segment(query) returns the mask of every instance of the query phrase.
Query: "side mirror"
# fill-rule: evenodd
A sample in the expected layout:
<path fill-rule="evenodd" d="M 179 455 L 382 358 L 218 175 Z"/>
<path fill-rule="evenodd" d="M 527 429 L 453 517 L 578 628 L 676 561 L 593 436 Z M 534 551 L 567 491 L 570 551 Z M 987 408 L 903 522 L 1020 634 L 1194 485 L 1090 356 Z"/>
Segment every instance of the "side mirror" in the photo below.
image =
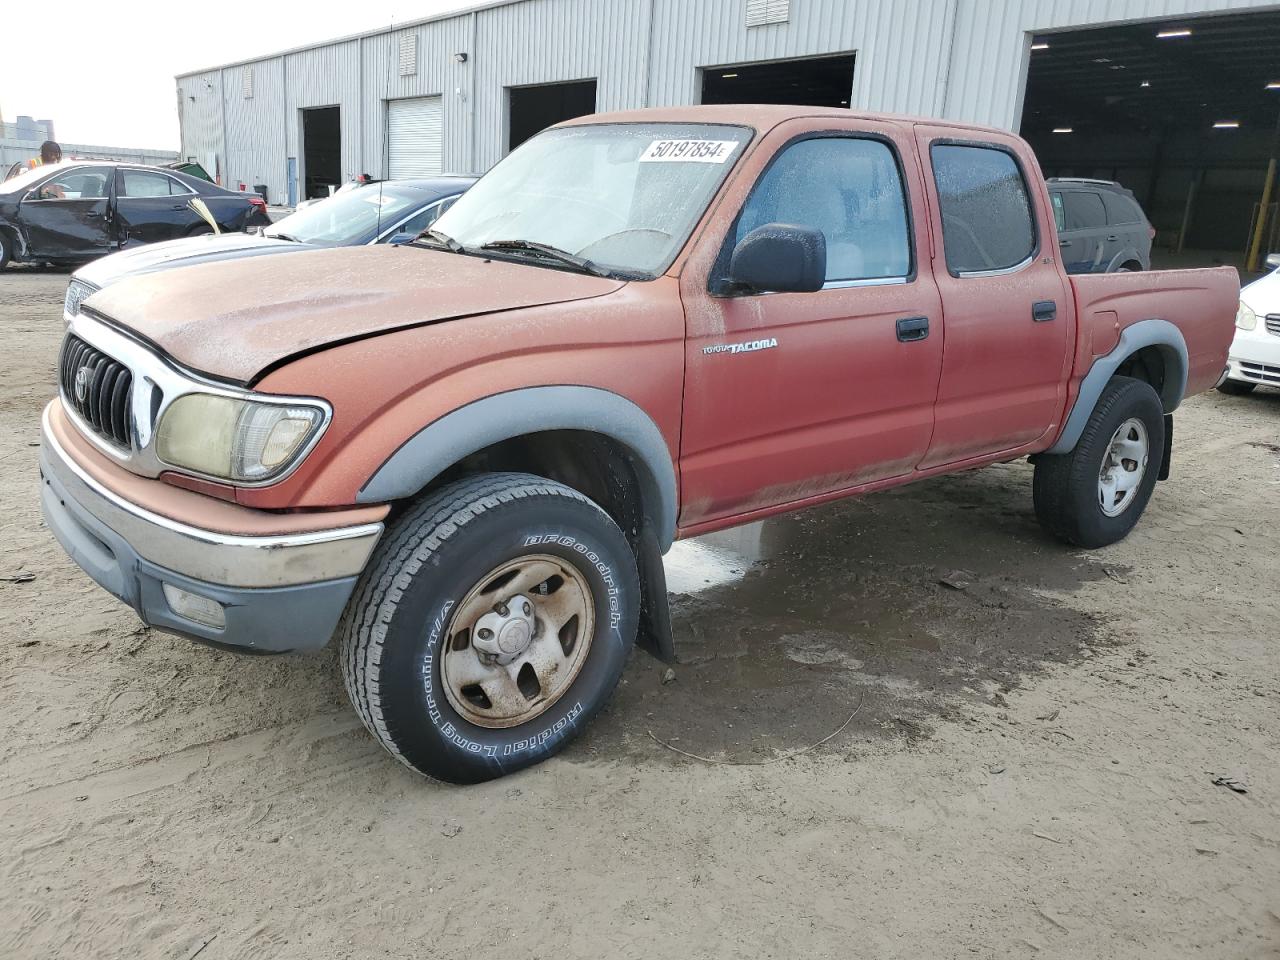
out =
<path fill-rule="evenodd" d="M 729 279 L 736 287 L 755 292 L 813 292 L 821 289 L 825 283 L 826 265 L 825 235 L 819 230 L 792 224 L 772 223 L 754 229 L 738 243 L 732 252 L 729 269 Z"/>
<path fill-rule="evenodd" d="M 1266 267 L 1273 270 L 1280 270 L 1280 253 L 1272 253 L 1267 256 L 1265 260 Z"/>

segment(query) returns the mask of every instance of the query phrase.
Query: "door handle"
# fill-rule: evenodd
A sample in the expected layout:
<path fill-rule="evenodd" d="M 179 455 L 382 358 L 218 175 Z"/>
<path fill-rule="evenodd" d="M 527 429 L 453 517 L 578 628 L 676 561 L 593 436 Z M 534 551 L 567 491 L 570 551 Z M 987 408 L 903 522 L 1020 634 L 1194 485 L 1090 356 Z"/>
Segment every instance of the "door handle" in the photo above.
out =
<path fill-rule="evenodd" d="M 1056 319 L 1056 302 L 1052 300 L 1036 301 L 1032 306 L 1032 318 L 1034 322 L 1047 322 Z"/>
<path fill-rule="evenodd" d="M 1071 240 L 1067 239 L 1061 239 L 1057 242 L 1060 248 L 1070 245 Z"/>
<path fill-rule="evenodd" d="M 927 338 L 929 331 L 929 318 L 922 316 L 897 319 L 896 324 L 897 339 L 902 342 L 908 342 L 919 341 Z"/>
<path fill-rule="evenodd" d="M 1105 238 L 1109 242 L 1115 242 L 1119 240 L 1118 235 L 1112 235 Z"/>
<path fill-rule="evenodd" d="M 172 205 L 170 209 L 174 211 L 182 211 L 187 209 L 187 206 L 184 204 L 175 204 L 177 205 Z"/>

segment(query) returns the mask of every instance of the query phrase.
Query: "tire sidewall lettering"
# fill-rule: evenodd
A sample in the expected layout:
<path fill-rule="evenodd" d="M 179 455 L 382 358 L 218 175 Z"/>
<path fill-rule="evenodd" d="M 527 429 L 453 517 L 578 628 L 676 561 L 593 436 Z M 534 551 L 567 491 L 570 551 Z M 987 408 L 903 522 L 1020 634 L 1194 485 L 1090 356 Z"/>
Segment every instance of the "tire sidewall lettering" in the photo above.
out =
<path fill-rule="evenodd" d="M 483 730 L 500 741 L 503 734 L 514 734 L 504 742 L 483 742 L 468 734 L 469 724 L 459 719 L 445 698 L 437 658 L 442 650 L 453 611 L 462 593 L 441 602 L 431 617 L 420 661 L 419 684 L 426 715 L 441 737 L 458 750 L 478 758 L 486 758 L 500 762 L 543 753 L 551 745 L 575 732 L 575 728 L 594 710 L 575 697 L 572 688 L 544 714 L 516 728 Z M 609 634 L 617 645 L 625 646 L 622 627 L 628 616 L 622 583 L 600 548 L 577 537 L 558 532 L 524 534 L 514 545 L 519 550 L 553 547 L 572 552 L 580 567 L 589 565 L 594 574 L 593 590 L 600 594 L 596 601 L 598 615 L 602 604 L 608 614 Z M 598 633 L 592 642 L 599 645 L 605 636 Z M 594 658 L 606 652 L 593 650 L 588 656 Z"/>

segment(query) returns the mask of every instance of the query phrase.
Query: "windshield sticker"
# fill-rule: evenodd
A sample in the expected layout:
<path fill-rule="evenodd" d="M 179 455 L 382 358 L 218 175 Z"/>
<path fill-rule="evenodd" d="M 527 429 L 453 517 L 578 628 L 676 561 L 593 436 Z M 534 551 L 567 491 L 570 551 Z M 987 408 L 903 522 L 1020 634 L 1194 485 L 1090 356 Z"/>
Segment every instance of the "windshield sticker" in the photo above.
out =
<path fill-rule="evenodd" d="M 385 206 L 393 201 L 391 197 L 384 197 L 380 191 L 374 195 L 363 195 L 359 198 L 370 204 L 379 207 Z"/>
<path fill-rule="evenodd" d="M 639 162 L 694 162 L 722 164 L 731 156 L 737 145 L 737 141 L 689 139 L 664 139 L 653 141 L 639 158 Z"/>

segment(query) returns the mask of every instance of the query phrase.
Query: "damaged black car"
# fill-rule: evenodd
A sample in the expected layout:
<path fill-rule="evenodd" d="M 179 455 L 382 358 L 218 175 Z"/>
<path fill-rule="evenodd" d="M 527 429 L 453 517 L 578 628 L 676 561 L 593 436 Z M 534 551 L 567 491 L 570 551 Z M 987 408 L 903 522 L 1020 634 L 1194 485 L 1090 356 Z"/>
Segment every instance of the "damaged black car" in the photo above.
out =
<path fill-rule="evenodd" d="M 51 263 L 57 265 L 82 263 L 116 251 L 150 243 L 214 232 L 214 228 L 191 202 L 199 198 L 222 232 L 236 232 L 270 224 L 264 201 L 255 194 L 234 192 L 177 171 L 105 161 L 71 161 L 38 167 L 0 184 L 0 271 L 11 262 Z"/>

